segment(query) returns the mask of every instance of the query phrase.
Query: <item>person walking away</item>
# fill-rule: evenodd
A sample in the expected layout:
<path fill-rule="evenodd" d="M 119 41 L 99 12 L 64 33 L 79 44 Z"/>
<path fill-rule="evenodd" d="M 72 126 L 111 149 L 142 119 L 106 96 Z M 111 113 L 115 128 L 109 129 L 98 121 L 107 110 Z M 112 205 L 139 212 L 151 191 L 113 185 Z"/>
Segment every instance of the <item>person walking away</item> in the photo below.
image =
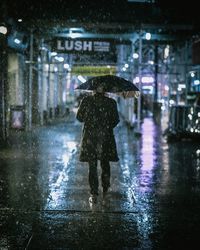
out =
<path fill-rule="evenodd" d="M 114 133 L 113 129 L 116 127 L 119 122 L 119 116 L 117 108 L 117 104 L 115 100 L 106 96 L 102 89 L 97 89 L 92 96 L 87 96 L 83 98 L 78 108 L 76 117 L 79 121 L 84 123 L 82 134 L 81 142 L 80 155 L 79 160 L 82 162 L 88 162 L 89 168 L 89 175 L 88 177 L 91 197 L 96 199 L 99 192 L 99 185 L 97 165 L 100 160 L 101 170 L 101 179 L 103 191 L 103 195 L 106 194 L 110 186 L 110 161 L 116 162 L 119 161 Z"/>

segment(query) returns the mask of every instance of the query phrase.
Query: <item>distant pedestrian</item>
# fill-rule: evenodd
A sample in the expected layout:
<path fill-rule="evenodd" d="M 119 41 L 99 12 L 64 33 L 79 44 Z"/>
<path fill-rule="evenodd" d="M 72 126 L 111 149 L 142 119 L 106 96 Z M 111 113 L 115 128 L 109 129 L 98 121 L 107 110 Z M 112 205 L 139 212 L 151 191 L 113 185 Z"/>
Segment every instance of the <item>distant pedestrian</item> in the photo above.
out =
<path fill-rule="evenodd" d="M 101 177 L 103 192 L 104 196 L 108 190 L 110 186 L 110 161 L 116 162 L 120 159 L 118 157 L 116 143 L 113 130 L 119 122 L 119 116 L 117 108 L 117 104 L 115 100 L 106 96 L 102 89 L 98 88 L 94 93 L 94 95 L 88 96 L 83 98 L 79 106 L 76 117 L 79 121 L 84 123 L 82 134 L 80 154 L 80 162 L 88 162 L 89 166 L 89 180 L 90 192 L 92 197 L 96 198 L 99 193 L 99 185 L 97 165 L 99 159 L 100 163 L 102 172 L 101 173 Z"/>

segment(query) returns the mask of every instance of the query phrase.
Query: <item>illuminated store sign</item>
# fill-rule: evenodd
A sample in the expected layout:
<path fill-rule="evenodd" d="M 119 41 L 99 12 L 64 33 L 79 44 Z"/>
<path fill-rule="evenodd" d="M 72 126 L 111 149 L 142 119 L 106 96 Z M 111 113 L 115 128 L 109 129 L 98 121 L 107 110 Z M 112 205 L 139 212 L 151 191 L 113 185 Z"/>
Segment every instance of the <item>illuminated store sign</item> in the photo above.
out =
<path fill-rule="evenodd" d="M 56 42 L 56 50 L 59 52 L 99 52 L 110 52 L 111 48 L 111 44 L 110 41 L 106 41 L 90 40 L 85 40 L 79 39 L 81 40 L 67 39 L 57 39 Z"/>

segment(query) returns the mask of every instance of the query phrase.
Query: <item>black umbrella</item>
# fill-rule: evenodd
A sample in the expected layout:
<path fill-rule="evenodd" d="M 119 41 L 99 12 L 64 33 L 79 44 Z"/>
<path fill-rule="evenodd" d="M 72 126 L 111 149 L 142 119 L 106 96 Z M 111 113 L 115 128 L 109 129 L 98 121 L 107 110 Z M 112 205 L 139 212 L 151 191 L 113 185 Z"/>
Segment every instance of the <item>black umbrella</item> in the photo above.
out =
<path fill-rule="evenodd" d="M 121 77 L 113 75 L 101 75 L 103 76 L 98 76 L 91 78 L 77 87 L 76 90 L 90 91 L 94 91 L 100 89 L 105 92 L 110 93 L 112 93 L 123 96 L 125 98 L 133 97 L 137 97 L 139 95 L 139 91 L 138 87 L 131 82 Z"/>

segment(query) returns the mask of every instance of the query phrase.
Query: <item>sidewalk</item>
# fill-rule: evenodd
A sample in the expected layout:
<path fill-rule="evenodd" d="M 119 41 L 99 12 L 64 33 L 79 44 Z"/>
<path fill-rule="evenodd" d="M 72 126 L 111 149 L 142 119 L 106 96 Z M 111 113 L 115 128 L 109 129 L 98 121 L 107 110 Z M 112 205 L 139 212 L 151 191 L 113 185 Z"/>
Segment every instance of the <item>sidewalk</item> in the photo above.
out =
<path fill-rule="evenodd" d="M 32 133 L 19 132 L 11 137 L 9 147 L 0 150 L 0 250 L 11 249 L 15 250 L 28 249 L 54 250 L 67 249 L 198 249 L 193 247 L 195 243 L 199 245 L 200 205 L 200 145 L 190 142 L 180 142 L 168 144 L 162 136 L 162 129 L 154 124 L 151 118 L 145 118 L 142 124 L 142 134 L 140 138 L 134 136 L 134 131 L 129 129 L 121 122 L 115 131 L 120 161 L 112 164 L 111 175 L 111 189 L 105 200 L 100 192 L 97 204 L 91 204 L 88 200 L 89 196 L 88 173 L 87 163 L 80 163 L 78 160 L 81 125 L 72 115 L 64 122 L 40 128 L 35 128 Z"/>

